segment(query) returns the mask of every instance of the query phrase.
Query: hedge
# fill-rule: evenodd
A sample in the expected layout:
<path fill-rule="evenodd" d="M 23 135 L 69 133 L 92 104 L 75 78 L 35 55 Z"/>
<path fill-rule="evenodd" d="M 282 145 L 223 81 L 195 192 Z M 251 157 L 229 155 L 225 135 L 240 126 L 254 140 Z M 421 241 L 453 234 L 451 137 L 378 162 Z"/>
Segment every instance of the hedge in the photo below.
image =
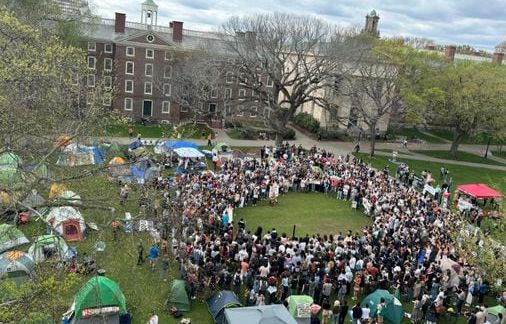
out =
<path fill-rule="evenodd" d="M 303 112 L 296 115 L 293 120 L 296 125 L 305 129 L 313 133 L 318 133 L 318 132 L 320 128 L 320 122 L 311 115 L 307 113 Z"/>

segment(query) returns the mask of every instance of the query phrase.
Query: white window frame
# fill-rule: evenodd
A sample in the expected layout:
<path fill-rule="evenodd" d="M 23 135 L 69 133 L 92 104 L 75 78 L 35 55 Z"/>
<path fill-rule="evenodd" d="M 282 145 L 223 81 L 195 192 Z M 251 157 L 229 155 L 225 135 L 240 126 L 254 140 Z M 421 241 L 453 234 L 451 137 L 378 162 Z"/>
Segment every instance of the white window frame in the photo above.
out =
<path fill-rule="evenodd" d="M 240 88 L 238 94 L 239 100 L 245 100 L 246 94 L 246 89 L 244 89 Z M 241 95 L 242 94 L 244 95 Z"/>
<path fill-rule="evenodd" d="M 95 98 L 94 97 L 94 92 L 90 91 L 87 93 L 86 100 L 87 105 L 91 105 L 93 102 Z"/>
<path fill-rule="evenodd" d="M 226 114 L 230 114 L 231 112 L 231 104 L 227 102 L 228 103 L 224 103 L 224 111 Z"/>
<path fill-rule="evenodd" d="M 172 88 L 170 83 L 166 83 L 164 84 L 163 85 L 163 93 L 164 97 L 170 97 L 171 95 L 171 88 Z M 168 92 L 166 91 L 166 87 L 168 87 Z"/>
<path fill-rule="evenodd" d="M 148 77 L 153 77 L 154 70 L 153 70 L 154 68 L 152 63 L 145 63 L 145 76 Z M 148 75 L 147 71 L 148 73 L 148 66 L 151 66 L 151 73 L 152 74 Z"/>
<path fill-rule="evenodd" d="M 232 98 L 232 94 L 233 92 L 232 88 L 225 88 L 224 99 L 230 99 Z"/>
<path fill-rule="evenodd" d="M 125 64 L 125 74 L 128 75 L 134 75 L 135 73 L 135 63 L 132 61 L 126 61 Z M 128 67 L 130 63 L 132 66 L 132 73 L 128 72 Z"/>
<path fill-rule="evenodd" d="M 154 59 L 155 50 L 150 48 L 146 48 L 145 54 L 145 58 L 148 59 Z M 149 51 L 150 52 L 152 53 L 152 56 L 148 56 Z"/>
<path fill-rule="evenodd" d="M 76 72 L 74 72 L 71 77 L 71 79 L 72 85 L 76 86 L 79 85 L 80 81 L 79 83 L 79 74 Z"/>
<path fill-rule="evenodd" d="M 110 93 L 105 93 L 102 98 L 102 102 L 103 106 L 111 106 L 112 104 L 112 97 Z"/>
<path fill-rule="evenodd" d="M 144 83 L 144 94 L 151 95 L 153 94 L 153 86 L 151 81 L 147 81 L 145 82 Z M 146 91 L 146 89 L 149 84 L 149 86 L 150 92 Z"/>
<path fill-rule="evenodd" d="M 112 76 L 104 76 L 104 88 L 107 89 L 111 89 L 112 87 Z M 111 80 L 108 82 L 105 80 Z M 109 83 L 109 86 L 108 84 Z"/>
<path fill-rule="evenodd" d="M 209 103 L 208 104 L 208 111 L 209 113 L 213 113 L 216 114 L 218 110 L 218 104 L 213 102 Z M 215 107 L 215 111 L 213 112 L 211 112 L 211 105 L 214 105 Z"/>
<path fill-rule="evenodd" d="M 273 82 L 270 76 L 267 76 L 267 79 L 266 86 L 270 88 L 273 87 Z"/>
<path fill-rule="evenodd" d="M 95 86 L 96 78 L 95 80 L 95 75 L 93 74 L 88 74 L 87 77 L 87 81 L 86 83 L 88 88 L 94 88 Z M 90 77 L 92 81 L 93 79 L 92 85 L 90 85 Z"/>
<path fill-rule="evenodd" d="M 124 92 L 127 93 L 133 93 L 134 91 L 134 84 L 133 80 L 127 80 L 129 79 L 125 80 L 125 85 Z M 131 83 L 131 89 L 132 90 L 128 91 L 128 87 L 127 84 L 128 84 Z"/>
<path fill-rule="evenodd" d="M 256 106 L 252 106 L 250 109 L 250 116 L 248 117 L 252 118 L 256 118 L 258 113 L 258 107 Z M 254 115 L 253 113 L 254 111 Z"/>
<path fill-rule="evenodd" d="M 164 60 L 167 61 L 172 61 L 173 59 L 173 52 L 171 51 L 165 51 Z"/>
<path fill-rule="evenodd" d="M 112 58 L 104 58 L 104 71 L 107 72 L 111 72 L 113 67 L 113 62 Z M 110 69 L 105 68 L 107 67 L 107 62 L 110 62 Z"/>
<path fill-rule="evenodd" d="M 104 46 L 104 53 L 112 53 L 113 51 L 113 44 L 111 43 L 105 43 Z M 110 51 L 107 50 L 107 46 L 110 46 Z"/>
<path fill-rule="evenodd" d="M 170 110 L 171 102 L 169 101 L 162 101 L 162 106 L 161 113 L 164 114 L 170 114 Z M 168 109 L 164 109 L 166 108 L 166 105 Z"/>
<path fill-rule="evenodd" d="M 96 42 L 88 42 L 88 51 L 95 52 L 96 50 Z M 93 45 L 93 46 L 90 45 L 94 44 Z"/>
<path fill-rule="evenodd" d="M 231 71 L 227 71 L 226 73 L 225 80 L 227 84 L 229 84 L 233 83 L 233 81 L 234 73 Z"/>
<path fill-rule="evenodd" d="M 88 69 L 93 70 L 97 69 L 96 68 L 96 65 L 97 61 L 96 57 L 92 56 L 88 56 L 88 62 L 87 60 Z M 93 59 L 93 65 L 91 68 L 90 65 L 90 59 Z"/>
<path fill-rule="evenodd" d="M 188 112 L 189 111 L 187 106 L 180 105 L 180 112 Z"/>
<path fill-rule="evenodd" d="M 135 47 L 127 46 L 125 52 L 126 56 L 129 57 L 135 57 Z M 129 54 L 129 49 L 132 49 L 132 54 Z"/>
<path fill-rule="evenodd" d="M 171 79 L 172 77 L 173 70 L 172 66 L 168 65 L 164 67 L 164 78 L 167 79 Z M 167 70 L 169 70 L 169 72 L 167 75 Z"/>
<path fill-rule="evenodd" d="M 218 98 L 218 89 L 216 87 L 212 87 L 211 90 L 210 97 L 213 98 Z"/>
<path fill-rule="evenodd" d="M 237 109 L 236 115 L 239 117 L 243 117 L 244 115 L 244 107 L 243 105 L 239 105 L 238 104 Z"/>
<path fill-rule="evenodd" d="M 128 97 L 127 96 L 124 100 L 124 110 L 127 111 L 132 111 L 133 109 L 133 99 Z M 128 105 L 127 106 L 127 101 L 130 104 Z M 129 108 L 126 107 L 130 106 L 129 107 Z"/>
<path fill-rule="evenodd" d="M 240 75 L 239 81 L 238 79 L 240 85 L 246 85 L 248 81 L 246 73 L 242 72 Z"/>

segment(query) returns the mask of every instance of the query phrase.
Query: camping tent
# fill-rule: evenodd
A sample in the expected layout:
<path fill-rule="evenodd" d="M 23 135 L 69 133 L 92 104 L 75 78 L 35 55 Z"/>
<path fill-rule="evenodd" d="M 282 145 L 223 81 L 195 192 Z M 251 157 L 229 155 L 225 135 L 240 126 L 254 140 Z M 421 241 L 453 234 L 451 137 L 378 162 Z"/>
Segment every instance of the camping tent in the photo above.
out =
<path fill-rule="evenodd" d="M 217 143 L 213 149 L 213 152 L 227 152 L 231 151 L 230 145 L 226 143 Z"/>
<path fill-rule="evenodd" d="M 122 165 L 126 163 L 125 159 L 121 157 L 117 156 L 110 160 L 108 164 L 109 166 L 113 166 Z"/>
<path fill-rule="evenodd" d="M 475 198 L 478 199 L 499 198 L 503 196 L 501 193 L 495 190 L 484 184 L 464 184 L 466 185 L 461 185 L 457 186 L 457 190 L 465 194 Z"/>
<path fill-rule="evenodd" d="M 503 319 L 506 318 L 506 308 L 501 305 L 497 305 L 492 307 L 487 308 L 487 316 L 486 318 L 488 323 L 496 323 L 496 321 L 498 317 L 499 313 L 503 315 Z"/>
<path fill-rule="evenodd" d="M 196 143 L 188 141 L 181 140 L 178 140 L 174 141 L 162 141 L 157 143 L 154 148 L 154 153 L 159 154 L 166 153 L 179 148 L 191 148 L 198 149 L 198 145 Z"/>
<path fill-rule="evenodd" d="M 25 206 L 30 208 L 37 209 L 45 206 L 46 200 L 39 194 L 38 194 L 37 190 L 33 189 L 30 193 L 22 202 L 23 207 Z"/>
<path fill-rule="evenodd" d="M 128 149 L 130 150 L 134 150 L 143 146 L 144 146 L 143 142 L 141 140 L 137 140 L 133 142 L 128 145 Z"/>
<path fill-rule="evenodd" d="M 289 313 L 295 318 L 297 323 L 309 323 L 310 319 L 310 307 L 313 302 L 313 298 L 309 296 L 305 295 L 292 295 L 287 298 L 288 306 Z"/>
<path fill-rule="evenodd" d="M 126 314 L 127 312 L 125 297 L 117 283 L 106 277 L 102 276 L 95 276 L 90 279 L 77 293 L 74 298 L 74 319 L 77 320 L 94 317 L 95 315 L 116 314 Z"/>
<path fill-rule="evenodd" d="M 72 207 L 65 206 L 63 207 L 55 207 L 51 208 L 46 219 L 59 234 L 63 235 L 64 238 L 69 241 L 82 240 L 83 238 L 84 231 L 86 227 L 84 219 L 79 211 Z"/>
<path fill-rule="evenodd" d="M 62 259 L 70 259 L 74 254 L 70 249 L 63 238 L 55 235 L 44 235 L 36 238 L 32 245 L 29 248 L 28 252 L 35 262 L 38 263 L 43 261 L 47 258 L 54 255 Z"/>
<path fill-rule="evenodd" d="M 174 151 L 178 156 L 186 158 L 201 158 L 205 157 L 205 155 L 197 149 L 193 148 L 176 148 L 178 149 L 174 149 Z"/>
<path fill-rule="evenodd" d="M 19 251 L 9 251 L 0 255 L 0 278 L 6 277 L 14 279 L 17 281 L 24 281 L 31 277 L 32 272 L 35 267 L 35 263 L 31 256 L 23 252 Z"/>
<path fill-rule="evenodd" d="M 275 305 L 270 305 L 247 307 L 229 308 L 225 309 L 225 323 L 228 324 L 297 324 L 295 320 L 284 306 L 279 304 Z"/>
<path fill-rule="evenodd" d="M 152 180 L 160 175 L 160 171 L 158 167 L 154 166 L 154 165 L 148 158 L 144 158 L 139 160 L 132 165 L 127 168 L 129 169 L 123 169 L 117 173 L 112 172 L 113 175 L 117 175 L 118 180 L 125 183 L 134 183 L 143 184 Z"/>
<path fill-rule="evenodd" d="M 0 186 L 4 186 L 10 188 L 19 186 L 24 180 L 24 175 L 20 169 L 22 162 L 21 158 L 13 153 L 7 152 L 0 155 Z"/>
<path fill-rule="evenodd" d="M 94 165 L 92 164 L 102 165 L 104 161 L 105 154 L 96 146 L 88 146 L 72 143 L 64 148 L 57 162 L 57 165 L 67 166 L 71 166 Z"/>
<path fill-rule="evenodd" d="M 21 231 L 17 229 L 15 225 L 7 224 L 0 224 L 0 253 L 13 248 L 19 246 L 23 244 L 29 243 L 29 241 Z"/>
<path fill-rule="evenodd" d="M 375 317 L 377 312 L 377 306 L 380 302 L 381 298 L 384 298 L 386 307 L 386 314 L 384 317 L 385 320 L 393 324 L 400 324 L 404 316 L 404 313 L 401 302 L 386 290 L 378 289 L 367 296 L 362 302 L 362 306 L 369 305 L 371 317 Z"/>
<path fill-rule="evenodd" d="M 224 310 L 227 308 L 236 307 L 240 307 L 242 306 L 239 300 L 235 294 L 232 291 L 226 290 L 224 291 L 220 291 L 216 293 L 207 300 L 208 309 L 214 320 L 218 324 L 224 324 L 226 323 L 224 315 Z"/>
<path fill-rule="evenodd" d="M 71 204 L 75 205 L 76 204 L 81 204 L 81 197 L 74 192 L 69 190 L 64 190 L 66 191 L 61 192 L 56 199 L 61 203 L 64 204 L 68 203 Z"/>
<path fill-rule="evenodd" d="M 183 280 L 174 280 L 172 284 L 171 291 L 165 305 L 168 310 L 174 305 L 179 311 L 190 311 L 190 300 L 187 293 L 186 286 L 186 282 Z"/>

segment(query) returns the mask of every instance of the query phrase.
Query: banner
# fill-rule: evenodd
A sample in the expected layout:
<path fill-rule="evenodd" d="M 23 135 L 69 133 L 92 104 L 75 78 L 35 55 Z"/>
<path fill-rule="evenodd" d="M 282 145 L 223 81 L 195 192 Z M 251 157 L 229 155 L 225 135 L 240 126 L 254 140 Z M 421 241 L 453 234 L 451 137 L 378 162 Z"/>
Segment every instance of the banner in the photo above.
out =
<path fill-rule="evenodd" d="M 421 193 L 426 194 L 424 193 L 428 192 L 432 195 L 434 196 L 435 194 L 435 188 L 428 184 L 425 184 L 424 189 L 423 187 L 423 192 Z"/>

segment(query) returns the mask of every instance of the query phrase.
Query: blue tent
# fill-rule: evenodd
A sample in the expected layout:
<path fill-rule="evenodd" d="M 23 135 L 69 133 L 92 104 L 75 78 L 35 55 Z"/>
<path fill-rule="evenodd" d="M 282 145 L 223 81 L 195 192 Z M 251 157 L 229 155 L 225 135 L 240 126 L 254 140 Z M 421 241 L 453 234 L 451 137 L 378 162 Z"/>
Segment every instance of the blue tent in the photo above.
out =
<path fill-rule="evenodd" d="M 224 312 L 225 322 L 227 324 L 297 324 L 297 322 L 283 305 L 278 304 L 276 305 L 270 305 L 246 307 L 227 308 Z"/>
<path fill-rule="evenodd" d="M 198 149 L 198 145 L 195 143 L 187 141 L 179 140 L 177 141 L 167 141 L 163 143 L 164 148 L 168 150 L 172 150 L 180 148 L 193 148 Z"/>
<path fill-rule="evenodd" d="M 242 306 L 237 296 L 231 291 L 227 290 L 218 292 L 212 296 L 207 300 L 208 309 L 213 318 L 215 323 L 220 324 L 227 324 L 224 312 L 226 308 L 236 307 L 240 307 Z"/>
<path fill-rule="evenodd" d="M 102 165 L 104 164 L 105 153 L 97 146 L 93 146 L 91 149 L 93 156 L 94 154 L 95 164 Z"/>
<path fill-rule="evenodd" d="M 137 149 L 138 148 L 144 146 L 144 145 L 141 140 L 137 140 L 133 142 L 128 145 L 128 148 L 131 150 Z"/>

